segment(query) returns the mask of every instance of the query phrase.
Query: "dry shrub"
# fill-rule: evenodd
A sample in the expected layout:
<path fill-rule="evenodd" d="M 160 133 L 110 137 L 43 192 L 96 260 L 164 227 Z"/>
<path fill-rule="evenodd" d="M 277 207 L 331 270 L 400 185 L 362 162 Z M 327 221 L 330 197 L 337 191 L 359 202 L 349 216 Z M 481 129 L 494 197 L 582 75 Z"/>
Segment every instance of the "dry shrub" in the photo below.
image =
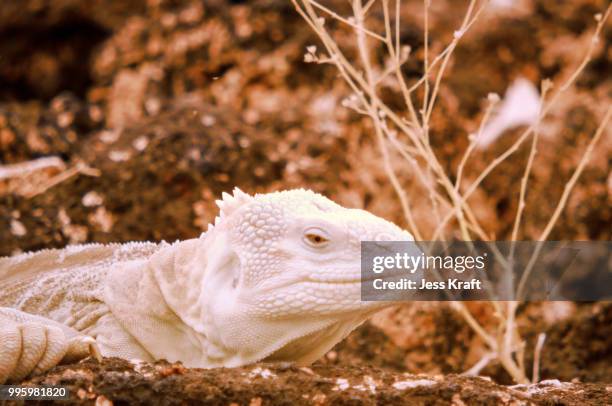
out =
<path fill-rule="evenodd" d="M 574 85 L 600 45 L 599 37 L 612 8 L 608 6 L 604 13 L 595 15 L 596 28 L 586 39 L 584 56 L 572 68 L 565 71 L 558 85 L 547 79 L 541 82 L 538 107 L 528 122 L 528 127 L 509 145 L 495 156 L 473 177 L 465 177 L 476 151 L 482 146 L 483 136 L 501 100 L 496 93 L 489 93 L 479 128 L 469 135 L 467 146 L 455 168 L 449 168 L 432 142 L 432 118 L 441 98 L 445 96 L 442 82 L 453 61 L 452 56 L 460 41 L 486 12 L 489 1 L 470 0 L 460 25 L 445 48 L 430 49 L 429 0 L 424 1 L 422 64 L 422 76 L 410 79 L 405 72 L 405 66 L 413 61 L 410 45 L 402 43 L 402 6 L 399 0 L 357 0 L 332 6 L 313 0 L 293 0 L 296 9 L 319 38 L 323 49 L 313 45 L 306 47 L 305 62 L 334 65 L 352 92 L 341 104 L 369 119 L 378 153 L 368 150 L 358 155 L 370 163 L 380 161 L 400 203 L 405 223 L 417 240 L 446 240 L 456 238 L 466 241 L 495 239 L 495 233 L 485 227 L 491 214 L 484 207 L 481 185 L 494 170 L 511 157 L 524 145 L 529 145 L 528 154 L 521 171 L 517 206 L 508 239 L 515 242 L 519 239 L 530 186 L 530 180 L 545 119 L 571 97 Z M 517 286 L 516 301 L 490 303 L 497 321 L 492 328 L 486 328 L 462 302 L 453 302 L 455 308 L 486 345 L 487 350 L 467 373 L 476 374 L 493 360 L 498 360 L 517 383 L 529 382 L 525 364 L 525 343 L 518 331 L 516 320 L 517 308 L 532 264 L 529 264 Z M 602 116 L 600 124 L 586 144 L 580 158 L 575 164 L 559 198 L 547 214 L 547 219 L 534 240 L 547 241 L 560 217 L 580 176 L 591 159 L 595 148 L 608 129 L 607 125 L 612 114 L 612 107 L 608 106 Z M 531 381 L 539 381 L 539 360 L 545 336 L 541 334 L 537 339 Z M 379 182 L 375 174 L 362 173 L 364 183 Z M 389 92 L 399 96 L 404 105 L 390 102 Z M 532 261 L 537 257 L 540 249 L 536 249 Z"/>

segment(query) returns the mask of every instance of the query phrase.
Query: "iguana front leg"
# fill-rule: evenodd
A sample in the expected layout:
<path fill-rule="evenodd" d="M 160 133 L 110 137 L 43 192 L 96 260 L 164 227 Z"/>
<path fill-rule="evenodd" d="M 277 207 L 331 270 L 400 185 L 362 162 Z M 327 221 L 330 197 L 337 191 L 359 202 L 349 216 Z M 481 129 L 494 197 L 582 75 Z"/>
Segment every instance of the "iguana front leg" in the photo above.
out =
<path fill-rule="evenodd" d="M 100 354 L 93 338 L 81 335 L 79 332 L 61 324 L 49 319 L 0 306 L 0 384 L 9 381 L 19 381 L 30 375 L 44 372 L 62 362 L 73 362 L 86 357 L 91 354 L 99 358 Z"/>

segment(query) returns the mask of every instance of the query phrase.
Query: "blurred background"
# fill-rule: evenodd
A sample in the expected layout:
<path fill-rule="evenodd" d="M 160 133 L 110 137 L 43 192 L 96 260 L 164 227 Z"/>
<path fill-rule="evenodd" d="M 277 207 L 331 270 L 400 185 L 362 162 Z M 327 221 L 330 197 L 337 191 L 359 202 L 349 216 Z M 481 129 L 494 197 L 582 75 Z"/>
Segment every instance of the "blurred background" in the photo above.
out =
<path fill-rule="evenodd" d="M 347 206 L 363 208 L 405 226 L 398 200 L 384 172 L 370 122 L 340 104 L 349 92 L 333 66 L 304 63 L 305 48 L 319 42 L 288 1 L 102 0 L 2 0 L 0 10 L 0 255 L 93 241 L 172 240 L 197 237 L 216 214 L 214 198 L 236 186 L 250 193 L 300 187 L 314 189 Z M 596 24 L 594 15 L 605 10 L 607 0 L 497 0 L 461 42 L 450 63 L 432 119 L 431 144 L 451 174 L 456 170 L 471 133 L 477 130 L 490 92 L 503 96 L 517 79 L 526 80 L 537 89 L 541 80 L 562 78 L 580 63 Z M 351 335 L 322 362 L 361 362 L 415 372 L 461 372 L 481 358 L 482 343 L 445 304 L 389 310 Z M 587 69 L 541 127 L 541 145 L 534 165 L 521 239 L 533 239 L 540 233 L 612 98 L 610 24 L 606 25 Z M 612 382 L 612 307 L 605 305 L 548 304 L 522 309 L 522 320 L 528 338 L 540 331 L 550 331 L 542 361 L 542 377 Z M 610 137 L 605 137 L 592 156 L 550 240 L 610 240 L 612 236 L 612 150 Z M 494 171 L 470 201 L 483 225 L 495 239 L 509 238 L 516 210 L 520 183 L 529 151 L 527 145 Z M 414 80 L 422 75 L 423 41 L 423 1 L 403 1 L 401 39 L 413 49 L 403 73 Z M 463 16 L 466 1 L 433 0 L 430 11 L 430 52 L 437 54 L 450 41 Z M 475 152 L 465 178 L 472 179 L 521 133 L 519 125 L 497 135 L 493 142 Z M 433 227 L 428 196 L 414 193 L 416 219 L 422 229 Z M 416 185 L 410 171 L 399 166 L 401 182 L 409 192 Z M 473 310 L 485 323 L 492 315 L 474 305 Z M 489 373 L 506 382 L 509 378 L 493 366 Z M 399 108 L 399 99 L 389 94 L 385 102 Z M 332 6 L 346 2 L 323 2 Z"/>

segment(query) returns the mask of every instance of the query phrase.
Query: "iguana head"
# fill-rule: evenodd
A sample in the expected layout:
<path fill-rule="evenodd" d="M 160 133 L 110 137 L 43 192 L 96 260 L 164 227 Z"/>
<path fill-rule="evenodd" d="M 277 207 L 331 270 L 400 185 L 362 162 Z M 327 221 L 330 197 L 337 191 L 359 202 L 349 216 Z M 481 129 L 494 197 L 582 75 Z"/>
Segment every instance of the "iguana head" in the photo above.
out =
<path fill-rule="evenodd" d="M 205 334 L 216 347 L 211 356 L 216 352 L 225 366 L 240 365 L 261 360 L 283 360 L 307 363 L 314 361 L 361 323 L 374 311 L 381 308 L 381 302 L 364 302 L 360 300 L 360 241 L 412 241 L 413 237 L 392 223 L 363 210 L 345 208 L 317 193 L 301 189 L 250 196 L 235 188 L 233 195 L 225 193 L 218 203 L 221 213 L 200 240 L 205 254 L 200 261 L 206 263 L 200 299 L 201 314 L 205 314 Z"/>

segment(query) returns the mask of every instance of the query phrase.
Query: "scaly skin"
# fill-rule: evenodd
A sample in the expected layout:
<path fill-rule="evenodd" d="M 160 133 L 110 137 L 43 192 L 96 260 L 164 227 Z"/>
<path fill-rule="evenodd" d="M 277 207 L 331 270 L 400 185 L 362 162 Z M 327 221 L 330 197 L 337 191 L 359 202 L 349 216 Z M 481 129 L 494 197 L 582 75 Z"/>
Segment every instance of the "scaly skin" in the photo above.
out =
<path fill-rule="evenodd" d="M 43 372 L 62 362 L 72 362 L 83 358 L 91 354 L 100 357 L 93 338 L 83 336 L 79 332 L 61 324 L 45 318 L 8 308 L 0 308 L 0 384 L 8 380 L 19 381 L 31 374 Z"/>
<path fill-rule="evenodd" d="M 76 246 L 0 259 L 0 381 L 21 379 L 28 374 L 42 372 L 60 362 L 82 354 L 88 337 L 94 338 L 102 355 L 145 360 L 166 359 L 194 367 L 239 366 L 263 360 L 287 361 L 305 364 L 313 362 L 386 303 L 360 301 L 360 242 L 374 240 L 413 241 L 412 236 L 391 223 L 362 210 L 344 208 L 311 191 L 295 190 L 250 196 L 235 188 L 233 196 L 225 193 L 222 200 L 217 202 L 221 211 L 214 224 L 199 238 L 170 244 L 138 243 Z"/>

